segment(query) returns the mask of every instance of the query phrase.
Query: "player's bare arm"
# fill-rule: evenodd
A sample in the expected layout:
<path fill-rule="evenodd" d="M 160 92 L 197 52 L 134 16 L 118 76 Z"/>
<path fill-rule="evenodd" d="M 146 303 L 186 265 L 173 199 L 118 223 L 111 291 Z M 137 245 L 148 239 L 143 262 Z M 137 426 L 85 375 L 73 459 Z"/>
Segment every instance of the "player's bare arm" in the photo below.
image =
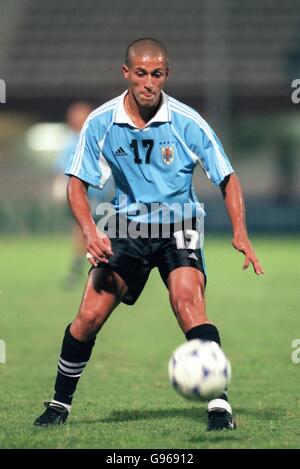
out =
<path fill-rule="evenodd" d="M 87 196 L 87 191 L 88 185 L 80 179 L 74 176 L 70 176 L 67 188 L 67 195 L 69 204 L 73 214 L 81 229 L 85 241 L 87 254 L 89 254 L 88 259 L 93 266 L 97 266 L 98 262 L 108 262 L 108 258 L 112 255 L 111 243 L 107 235 L 100 232 L 94 222 Z"/>
<path fill-rule="evenodd" d="M 234 248 L 245 254 L 245 260 L 243 266 L 244 270 L 248 268 L 251 263 L 256 274 L 259 275 L 265 273 L 255 253 L 255 251 L 248 237 L 246 225 L 246 221 L 244 199 L 241 187 L 238 178 L 234 172 L 224 179 L 220 185 L 221 190 L 231 222 L 233 231 L 233 237 L 232 244 Z"/>

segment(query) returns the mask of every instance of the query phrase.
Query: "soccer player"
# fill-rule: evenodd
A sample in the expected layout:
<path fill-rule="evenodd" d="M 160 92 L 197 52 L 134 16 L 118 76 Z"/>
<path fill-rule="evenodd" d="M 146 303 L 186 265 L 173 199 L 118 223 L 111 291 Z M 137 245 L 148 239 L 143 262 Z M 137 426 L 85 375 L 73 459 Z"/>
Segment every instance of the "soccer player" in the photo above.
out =
<path fill-rule="evenodd" d="M 246 226 L 244 204 L 241 186 L 220 142 L 211 128 L 196 111 L 164 93 L 163 89 L 169 74 L 168 55 L 165 46 L 154 38 L 140 38 L 127 47 L 123 74 L 128 83 L 128 89 L 120 96 L 106 103 L 91 113 L 83 127 L 76 153 L 66 169 L 69 179 L 67 192 L 69 204 L 84 236 L 88 260 L 92 265 L 79 310 L 73 322 L 66 328 L 60 355 L 53 399 L 45 403 L 46 411 L 33 422 L 38 427 L 65 423 L 70 413 L 73 396 L 79 379 L 90 358 L 97 334 L 119 303 L 134 304 L 142 291 L 152 268 L 157 267 L 163 280 L 169 291 L 170 305 L 187 340 L 198 339 L 220 342 L 219 329 L 208 320 L 205 304 L 205 291 L 206 275 L 202 249 L 197 242 L 199 234 L 195 228 L 201 212 L 192 184 L 192 174 L 196 165 L 200 163 L 210 180 L 221 189 L 233 229 L 233 247 L 245 255 L 244 270 L 251 264 L 257 276 L 264 273 L 248 237 Z M 88 203 L 87 192 L 89 186 L 103 188 L 112 173 L 117 188 L 114 200 L 116 234 L 100 231 L 94 223 Z M 226 390 L 218 398 L 208 402 L 208 430 L 234 429 L 235 424 Z M 170 208 L 169 234 L 165 236 L 165 213 Z M 187 229 L 177 229 L 180 222 L 190 222 Z"/>

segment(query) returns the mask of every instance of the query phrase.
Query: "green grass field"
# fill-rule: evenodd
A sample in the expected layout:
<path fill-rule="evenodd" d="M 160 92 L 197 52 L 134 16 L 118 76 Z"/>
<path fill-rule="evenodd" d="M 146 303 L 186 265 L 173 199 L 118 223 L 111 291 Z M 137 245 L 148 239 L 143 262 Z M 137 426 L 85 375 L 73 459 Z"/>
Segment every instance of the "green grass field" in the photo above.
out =
<path fill-rule="evenodd" d="M 170 309 L 167 292 L 157 273 L 153 272 L 145 289 L 137 303 L 132 307 L 122 305 L 115 311 L 99 336 L 90 362 L 81 379 L 73 404 L 72 413 L 66 425 L 58 428 L 42 429 L 33 427 L 32 422 L 43 410 L 42 402 L 52 397 L 58 355 L 65 326 L 72 320 L 80 301 L 84 279 L 75 291 L 65 292 L 61 285 L 71 257 L 70 239 L 54 237 L 5 238 L 0 241 L 0 338 L 6 341 L 7 364 L 0 364 L 0 448 L 163 448 L 167 449 L 222 448 L 298 448 L 300 439 L 300 401 L 299 386 L 300 366 L 291 362 L 292 340 L 300 337 L 299 240 L 288 238 L 252 238 L 266 271 L 265 276 L 257 277 L 250 270 L 243 272 L 241 268 L 243 257 L 231 248 L 230 238 L 220 241 L 215 238 L 206 238 L 206 258 L 208 269 L 207 301 L 209 317 L 220 329 L 224 349 L 232 362 L 233 376 L 229 391 L 238 426 L 235 432 L 220 432 L 211 434 L 206 432 L 206 405 L 191 403 L 176 394 L 168 382 L 167 365 L 170 354 L 184 339 Z"/>

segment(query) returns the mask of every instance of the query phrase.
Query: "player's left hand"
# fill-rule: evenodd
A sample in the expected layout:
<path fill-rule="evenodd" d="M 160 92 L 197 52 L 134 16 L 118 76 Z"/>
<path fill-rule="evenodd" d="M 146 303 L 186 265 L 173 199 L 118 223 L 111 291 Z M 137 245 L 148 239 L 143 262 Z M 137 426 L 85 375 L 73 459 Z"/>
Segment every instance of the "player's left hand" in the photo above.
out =
<path fill-rule="evenodd" d="M 264 274 L 264 270 L 256 256 L 254 249 L 250 241 L 246 235 L 235 235 L 232 241 L 233 247 L 240 252 L 244 253 L 245 259 L 243 266 L 243 270 L 247 269 L 251 263 L 253 267 L 254 271 L 258 276 Z"/>

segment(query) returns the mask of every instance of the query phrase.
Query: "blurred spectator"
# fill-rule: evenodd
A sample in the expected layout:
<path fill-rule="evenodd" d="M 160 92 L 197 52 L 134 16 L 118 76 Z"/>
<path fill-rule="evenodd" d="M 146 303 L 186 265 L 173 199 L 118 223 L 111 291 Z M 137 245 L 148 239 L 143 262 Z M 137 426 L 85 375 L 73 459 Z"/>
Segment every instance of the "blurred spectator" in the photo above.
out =
<path fill-rule="evenodd" d="M 283 119 L 279 119 L 278 127 L 274 129 L 275 131 L 277 146 L 277 202 L 285 204 L 289 204 L 296 198 L 297 178 L 297 159 L 300 151 L 299 142 L 300 120 L 298 112 L 294 112 L 295 108 L 289 114 L 285 115 Z M 300 78 L 300 37 L 298 33 L 298 38 L 287 51 L 283 60 L 284 68 L 284 75 L 287 81 L 287 88 L 292 93 L 291 85 L 294 80 Z"/>
<path fill-rule="evenodd" d="M 52 190 L 52 194 L 55 201 L 66 204 L 68 216 L 72 216 L 67 204 L 66 193 L 66 189 L 68 178 L 64 175 L 64 171 L 70 156 L 75 153 L 79 137 L 80 131 L 86 119 L 93 109 L 90 103 L 84 102 L 74 102 L 68 109 L 66 115 L 66 121 L 70 130 L 70 135 L 66 145 L 58 155 L 55 161 L 54 166 L 55 177 L 53 183 Z M 64 287 L 68 289 L 74 288 L 80 279 L 86 258 L 85 246 L 81 231 L 75 221 L 72 229 L 73 243 L 73 256 L 68 273 L 64 281 Z M 95 222 L 96 214 L 96 209 L 99 203 L 104 202 L 108 202 L 113 198 L 114 192 L 114 186 L 112 178 L 110 179 L 102 190 L 90 186 L 88 190 L 88 196 L 93 215 Z"/>

